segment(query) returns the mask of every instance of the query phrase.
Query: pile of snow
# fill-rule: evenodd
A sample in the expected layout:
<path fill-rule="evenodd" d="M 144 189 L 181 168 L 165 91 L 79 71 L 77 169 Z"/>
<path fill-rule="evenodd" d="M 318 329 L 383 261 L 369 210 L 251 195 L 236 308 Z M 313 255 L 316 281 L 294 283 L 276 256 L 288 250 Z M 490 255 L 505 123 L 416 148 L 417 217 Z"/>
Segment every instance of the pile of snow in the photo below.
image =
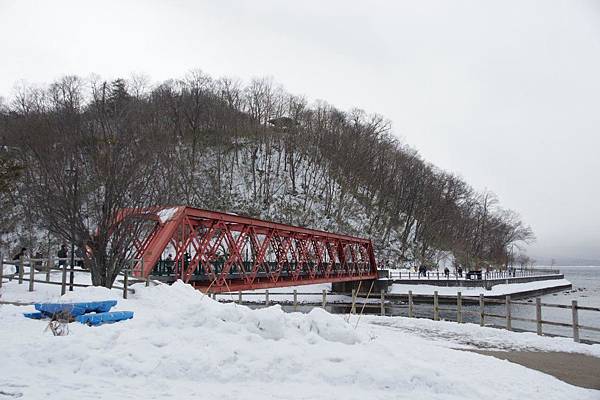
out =
<path fill-rule="evenodd" d="M 0 339 L 3 360 L 0 364 L 0 387 L 3 395 L 33 399 L 53 397 L 63 399 L 90 398 L 107 399 L 172 398 L 267 399 L 329 399 L 333 396 L 348 399 L 474 399 L 487 398 L 502 399 L 531 398 L 558 399 L 598 399 L 598 391 L 574 387 L 549 376 L 506 361 L 449 348 L 447 340 L 435 341 L 398 329 L 407 319 L 383 317 L 365 317 L 355 330 L 356 316 L 348 323 L 342 315 L 333 315 L 317 308 L 308 313 L 285 313 L 277 306 L 256 310 L 234 304 L 220 304 L 180 281 L 172 286 L 160 285 L 153 287 L 135 286 L 136 293 L 127 300 L 120 299 L 114 310 L 133 310 L 136 316 L 131 320 L 94 328 L 71 323 L 69 336 L 55 337 L 45 330 L 45 323 L 22 317 L 22 312 L 33 311 L 33 306 L 0 305 Z M 62 301 L 82 301 L 118 299 L 120 292 L 101 288 L 87 288 L 63 295 Z M 383 326 L 380 321 L 392 321 L 394 326 Z"/>
<path fill-rule="evenodd" d="M 400 294 L 407 294 L 410 290 L 415 295 L 433 295 L 436 290 L 439 295 L 450 296 L 456 296 L 460 290 L 462 297 L 478 297 L 481 293 L 485 296 L 503 296 L 530 291 L 566 286 L 572 283 L 565 279 L 555 279 L 549 280 L 523 283 L 501 284 L 493 286 L 491 290 L 487 290 L 481 287 L 449 287 L 415 284 L 417 285 L 397 284 L 393 284 L 389 293 Z"/>

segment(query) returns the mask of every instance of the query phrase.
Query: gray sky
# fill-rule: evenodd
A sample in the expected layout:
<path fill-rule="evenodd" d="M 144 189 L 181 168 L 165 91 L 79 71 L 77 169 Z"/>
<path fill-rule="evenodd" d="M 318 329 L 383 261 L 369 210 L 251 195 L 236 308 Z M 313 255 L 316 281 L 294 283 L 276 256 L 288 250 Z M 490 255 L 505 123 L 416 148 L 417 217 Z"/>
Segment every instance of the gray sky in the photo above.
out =
<path fill-rule="evenodd" d="M 227 75 L 245 79 L 267 75 L 284 85 L 288 91 L 313 99 L 323 99 L 345 110 L 356 106 L 392 119 L 395 133 L 437 166 L 457 173 L 479 190 L 488 188 L 497 194 L 503 206 L 516 210 L 535 231 L 539 240 L 528 252 L 540 256 L 600 258 L 600 1 L 562 1 L 299 1 L 106 1 L 100 2 L 66 1 L 39 2 L 0 0 L 0 96 L 9 97 L 17 80 L 43 84 L 68 73 L 86 76 L 94 72 L 107 79 L 138 73 L 148 74 L 154 81 L 178 77 L 197 67 L 216 77 Z"/>

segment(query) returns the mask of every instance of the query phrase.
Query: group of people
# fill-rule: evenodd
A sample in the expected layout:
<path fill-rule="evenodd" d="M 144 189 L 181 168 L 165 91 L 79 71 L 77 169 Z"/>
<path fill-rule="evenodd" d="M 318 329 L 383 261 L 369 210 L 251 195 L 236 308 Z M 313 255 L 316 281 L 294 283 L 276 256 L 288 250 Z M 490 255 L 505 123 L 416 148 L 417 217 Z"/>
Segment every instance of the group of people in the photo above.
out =
<path fill-rule="evenodd" d="M 56 254 L 58 258 L 58 264 L 62 267 L 68 263 L 69 253 L 66 245 L 62 244 Z M 22 257 L 26 257 L 27 247 L 22 247 L 21 250 L 12 257 L 12 260 L 15 261 L 16 273 L 18 274 L 20 271 L 20 263 L 18 262 Z M 72 257 L 76 258 L 75 265 L 80 266 L 84 265 L 80 258 L 83 258 L 83 251 L 76 249 Z M 38 259 L 42 259 L 43 257 L 42 253 L 38 251 L 33 258 Z M 41 266 L 41 261 L 36 261 L 35 264 Z"/>
<path fill-rule="evenodd" d="M 426 277 L 427 275 L 427 268 L 425 265 L 421 265 L 418 269 L 418 276 L 421 277 L 421 276 Z M 463 271 L 462 267 L 459 265 L 455 268 L 456 270 L 456 274 L 460 277 L 464 276 L 463 275 Z M 446 266 L 443 271 L 444 276 L 449 279 L 450 273 L 450 269 Z"/>

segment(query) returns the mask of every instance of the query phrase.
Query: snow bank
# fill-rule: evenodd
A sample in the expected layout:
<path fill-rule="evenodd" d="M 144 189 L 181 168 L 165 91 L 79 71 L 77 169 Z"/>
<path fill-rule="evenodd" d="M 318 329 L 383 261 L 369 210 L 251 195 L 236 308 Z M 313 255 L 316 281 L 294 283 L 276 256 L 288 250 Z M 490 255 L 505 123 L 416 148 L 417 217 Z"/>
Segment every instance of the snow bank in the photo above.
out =
<path fill-rule="evenodd" d="M 524 283 L 502 284 L 493 286 L 491 290 L 487 290 L 481 287 L 448 287 L 429 285 L 419 285 L 393 284 L 389 293 L 402 294 L 406 294 L 411 290 L 414 295 L 433 295 L 435 290 L 440 295 L 456 296 L 459 290 L 463 297 L 468 296 L 478 297 L 481 293 L 485 296 L 504 296 L 528 291 L 559 287 L 572 284 L 567 279 L 557 279 L 555 280 L 549 280 Z"/>
<path fill-rule="evenodd" d="M 256 310 L 234 304 L 221 304 L 180 282 L 171 286 L 161 285 L 150 287 L 135 285 L 136 293 L 127 300 L 120 300 L 115 310 L 135 311 L 135 319 L 95 328 L 72 323 L 70 336 L 55 337 L 45 330 L 45 323 L 24 318 L 21 314 L 34 308 L 0 305 L 0 340 L 2 355 L 0 366 L 0 388 L 11 397 L 76 399 L 85 398 L 111 399 L 194 398 L 246 399 L 329 399 L 333 396 L 348 399 L 515 399 L 519 398 L 570 399 L 598 399 L 599 392 L 571 386 L 552 377 L 502 360 L 449 348 L 448 340 L 431 340 L 397 328 L 407 324 L 403 318 L 364 317 L 358 329 L 354 329 L 355 321 L 346 322 L 343 316 L 316 309 L 307 314 L 285 313 L 277 306 Z M 116 292 L 100 288 L 89 288 L 65 294 L 63 301 L 110 299 Z M 383 326 L 377 321 L 393 321 L 392 326 Z"/>

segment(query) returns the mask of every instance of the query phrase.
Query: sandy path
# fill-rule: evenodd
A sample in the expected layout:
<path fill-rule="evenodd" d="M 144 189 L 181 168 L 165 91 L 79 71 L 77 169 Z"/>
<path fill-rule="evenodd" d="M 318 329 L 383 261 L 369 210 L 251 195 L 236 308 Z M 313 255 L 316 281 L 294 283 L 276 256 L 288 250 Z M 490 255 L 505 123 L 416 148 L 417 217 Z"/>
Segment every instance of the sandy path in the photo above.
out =
<path fill-rule="evenodd" d="M 600 358 L 582 354 L 561 352 L 542 352 L 520 351 L 502 351 L 470 350 L 479 354 L 491 356 L 519 364 L 529 368 L 544 372 L 570 384 L 582 387 L 600 390 Z"/>

